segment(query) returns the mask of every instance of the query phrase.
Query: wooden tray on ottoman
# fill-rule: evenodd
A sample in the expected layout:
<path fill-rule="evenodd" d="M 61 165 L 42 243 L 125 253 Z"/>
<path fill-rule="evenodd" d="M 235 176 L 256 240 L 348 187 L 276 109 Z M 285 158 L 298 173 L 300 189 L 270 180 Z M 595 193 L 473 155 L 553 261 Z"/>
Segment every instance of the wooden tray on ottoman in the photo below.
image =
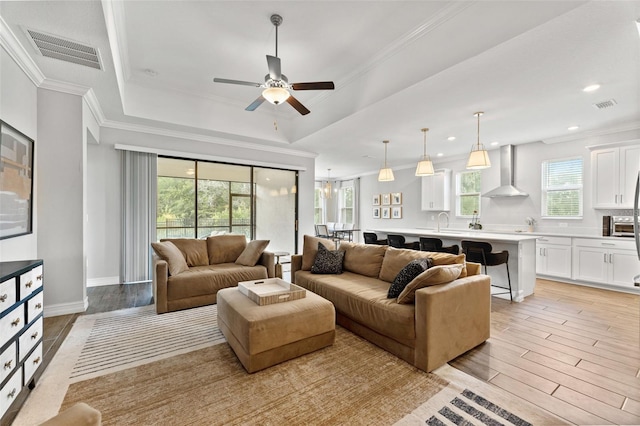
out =
<path fill-rule="evenodd" d="M 258 305 L 266 305 L 300 299 L 306 297 L 306 289 L 278 278 L 270 278 L 267 279 L 239 282 L 238 287 L 239 291 L 248 297 Z"/>

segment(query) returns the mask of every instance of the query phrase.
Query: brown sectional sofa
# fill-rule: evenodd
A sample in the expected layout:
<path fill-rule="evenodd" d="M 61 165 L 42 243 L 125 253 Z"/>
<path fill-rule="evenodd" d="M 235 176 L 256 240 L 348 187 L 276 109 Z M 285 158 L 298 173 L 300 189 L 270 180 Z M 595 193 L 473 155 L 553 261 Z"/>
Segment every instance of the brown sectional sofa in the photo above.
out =
<path fill-rule="evenodd" d="M 487 340 L 490 334 L 490 277 L 481 273 L 480 264 L 465 262 L 464 256 L 445 253 L 424 252 L 407 249 L 398 249 L 387 246 L 347 243 L 341 243 L 339 250 L 345 251 L 342 274 L 312 274 L 310 270 L 316 254 L 318 242 L 333 249 L 333 241 L 305 236 L 303 255 L 292 255 L 291 276 L 295 283 L 331 301 L 336 309 L 337 323 L 421 369 L 429 372 Z M 443 284 L 426 286 L 415 291 L 415 302 L 411 304 L 400 304 L 394 299 L 387 299 L 387 293 L 391 283 L 402 268 L 412 260 L 421 257 L 431 257 L 434 265 L 464 264 L 459 278 Z"/>
<path fill-rule="evenodd" d="M 157 254 L 153 256 L 153 281 L 154 297 L 157 314 L 217 303 L 217 290 L 228 287 L 237 286 L 238 282 L 275 277 L 274 253 L 261 250 L 268 242 L 251 241 L 248 245 L 243 235 L 222 235 L 207 238 L 207 240 L 193 239 L 168 239 L 152 245 Z M 255 263 L 250 259 L 258 259 Z M 166 245 L 168 241 L 173 245 Z"/>

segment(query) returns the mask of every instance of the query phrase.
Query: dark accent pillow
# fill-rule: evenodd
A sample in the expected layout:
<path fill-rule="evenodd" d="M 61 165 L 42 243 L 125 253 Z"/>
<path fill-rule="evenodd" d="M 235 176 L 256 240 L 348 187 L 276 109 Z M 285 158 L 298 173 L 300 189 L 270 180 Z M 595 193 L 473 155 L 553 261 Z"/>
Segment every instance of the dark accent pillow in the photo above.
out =
<path fill-rule="evenodd" d="M 341 274 L 342 272 L 344 256 L 345 252 L 338 250 L 328 250 L 322 243 L 318 243 L 318 251 L 311 269 L 311 273 L 316 274 Z"/>
<path fill-rule="evenodd" d="M 387 298 L 396 298 L 400 295 L 407 285 L 423 272 L 433 266 L 431 258 L 414 259 L 406 265 L 397 275 L 391 285 L 388 292 Z"/>

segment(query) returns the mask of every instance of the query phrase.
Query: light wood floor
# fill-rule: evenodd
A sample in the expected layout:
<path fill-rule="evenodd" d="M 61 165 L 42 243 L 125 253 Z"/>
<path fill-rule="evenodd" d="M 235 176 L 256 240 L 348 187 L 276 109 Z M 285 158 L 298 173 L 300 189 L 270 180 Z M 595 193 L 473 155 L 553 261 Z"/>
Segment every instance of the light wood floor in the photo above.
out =
<path fill-rule="evenodd" d="M 534 295 L 527 297 L 523 303 L 512 303 L 493 297 L 492 302 L 491 337 L 487 342 L 450 363 L 454 367 L 516 395 L 574 424 L 587 425 L 619 424 L 624 425 L 640 425 L 640 296 L 538 279 Z"/>

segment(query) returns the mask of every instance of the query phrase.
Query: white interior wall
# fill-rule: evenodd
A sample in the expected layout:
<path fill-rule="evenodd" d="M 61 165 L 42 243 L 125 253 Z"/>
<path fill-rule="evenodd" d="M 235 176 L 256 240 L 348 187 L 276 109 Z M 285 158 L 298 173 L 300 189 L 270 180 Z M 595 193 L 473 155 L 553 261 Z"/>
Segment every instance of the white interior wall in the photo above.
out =
<path fill-rule="evenodd" d="M 0 118 L 7 123 L 27 136 L 34 140 L 34 179 L 33 186 L 34 194 L 38 193 L 37 177 L 40 154 L 37 127 L 37 89 L 35 85 L 25 74 L 4 49 L 0 47 Z M 0 260 L 5 261 L 32 259 L 37 259 L 38 199 L 34 196 L 32 202 L 33 220 L 31 234 L 0 240 Z"/>

